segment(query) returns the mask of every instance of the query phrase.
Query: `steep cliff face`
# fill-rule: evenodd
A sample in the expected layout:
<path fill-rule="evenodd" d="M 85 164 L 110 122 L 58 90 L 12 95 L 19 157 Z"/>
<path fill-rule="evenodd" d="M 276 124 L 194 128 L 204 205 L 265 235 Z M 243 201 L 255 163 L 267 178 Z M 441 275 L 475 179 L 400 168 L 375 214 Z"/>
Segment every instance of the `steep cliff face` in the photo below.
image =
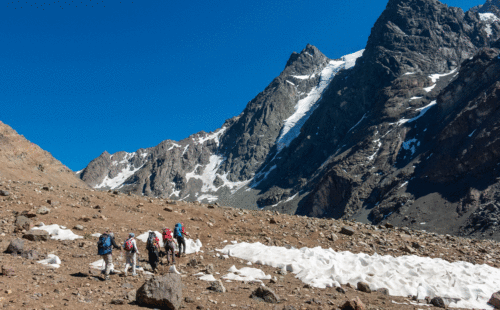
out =
<path fill-rule="evenodd" d="M 500 22 L 494 13 L 498 6 L 494 0 L 467 12 L 443 4 L 435 0 L 391 0 L 373 27 L 365 50 L 334 60 L 329 59 L 313 46 L 309 45 L 300 53 L 293 53 L 281 74 L 272 81 L 266 89 L 250 102 L 241 114 L 227 121 L 221 128 L 210 134 L 202 132 L 178 142 L 167 140 L 157 146 L 132 153 L 103 154 L 91 163 L 79 176 L 95 188 L 116 188 L 120 190 L 191 201 L 218 202 L 233 206 L 253 209 L 262 208 L 321 217 L 350 218 L 378 223 L 388 220 L 409 226 L 432 222 L 428 229 L 457 233 L 476 233 L 470 228 L 483 220 L 484 215 L 473 213 L 496 196 L 491 174 L 498 158 L 495 134 L 496 83 L 497 41 L 500 35 Z M 456 192 L 450 183 L 461 184 Z M 495 221 L 496 217 L 487 215 L 488 221 Z M 445 219 L 447 225 L 437 225 Z"/>

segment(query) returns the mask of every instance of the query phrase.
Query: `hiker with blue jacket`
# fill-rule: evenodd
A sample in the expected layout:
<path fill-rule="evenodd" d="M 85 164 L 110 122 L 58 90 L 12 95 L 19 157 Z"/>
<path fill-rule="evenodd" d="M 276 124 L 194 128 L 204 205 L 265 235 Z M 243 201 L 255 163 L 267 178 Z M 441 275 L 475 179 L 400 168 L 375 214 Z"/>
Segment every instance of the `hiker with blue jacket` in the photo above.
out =
<path fill-rule="evenodd" d="M 184 236 L 189 234 L 185 232 L 185 227 L 184 229 L 183 223 L 177 223 L 174 228 L 174 236 L 177 240 L 178 246 L 179 248 L 178 257 L 181 257 L 181 253 L 185 255 L 186 248 L 186 244 Z"/>
<path fill-rule="evenodd" d="M 107 229 L 99 238 L 98 245 L 98 255 L 100 255 L 104 261 L 105 265 L 105 280 L 109 280 L 109 276 L 112 266 L 113 268 L 112 255 L 112 251 L 113 247 L 116 249 L 121 249 L 121 247 L 116 244 L 114 237 L 114 233 L 110 233 Z"/>

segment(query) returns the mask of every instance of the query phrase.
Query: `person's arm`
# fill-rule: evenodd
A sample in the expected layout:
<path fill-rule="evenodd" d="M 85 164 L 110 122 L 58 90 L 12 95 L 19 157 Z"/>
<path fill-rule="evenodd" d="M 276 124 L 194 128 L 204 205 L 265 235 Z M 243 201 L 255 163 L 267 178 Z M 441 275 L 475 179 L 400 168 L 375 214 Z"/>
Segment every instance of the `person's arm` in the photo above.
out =
<path fill-rule="evenodd" d="M 113 247 L 117 249 L 121 249 L 121 247 L 116 244 L 114 237 L 111 237 L 111 243 Z"/>
<path fill-rule="evenodd" d="M 137 246 L 135 238 L 133 241 L 133 245 L 134 249 L 137 254 L 140 254 L 138 249 Z"/>

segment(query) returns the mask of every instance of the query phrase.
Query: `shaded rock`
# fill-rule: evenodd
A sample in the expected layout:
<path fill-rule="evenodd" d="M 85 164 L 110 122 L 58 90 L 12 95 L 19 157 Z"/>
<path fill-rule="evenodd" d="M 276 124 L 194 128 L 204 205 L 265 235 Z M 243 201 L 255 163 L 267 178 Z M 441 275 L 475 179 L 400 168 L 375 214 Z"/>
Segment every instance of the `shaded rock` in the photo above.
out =
<path fill-rule="evenodd" d="M 444 301 L 443 298 L 439 297 L 436 297 L 432 298 L 432 299 L 430 303 L 436 307 L 445 308 L 446 306 Z"/>
<path fill-rule="evenodd" d="M 346 294 L 346 291 L 341 287 L 336 287 L 336 291 L 342 294 Z"/>
<path fill-rule="evenodd" d="M 208 289 L 213 291 L 221 293 L 225 293 L 226 292 L 226 288 L 225 288 L 220 280 L 216 281 L 213 281 Z"/>
<path fill-rule="evenodd" d="M 381 289 L 377 289 L 376 292 L 378 292 L 384 295 L 389 295 L 389 290 L 386 288 L 379 288 Z"/>
<path fill-rule="evenodd" d="M 188 296 L 188 297 L 185 298 L 185 302 L 188 303 L 194 303 L 194 299 Z"/>
<path fill-rule="evenodd" d="M 296 309 L 293 305 L 289 305 L 287 306 L 286 306 L 282 309 L 285 310 L 296 310 Z"/>
<path fill-rule="evenodd" d="M 49 239 L 49 234 L 47 231 L 43 230 L 31 230 L 29 231 L 23 235 L 23 238 L 32 241 L 48 241 Z"/>
<path fill-rule="evenodd" d="M 35 250 L 27 250 L 29 251 L 24 251 L 21 255 L 23 258 L 33 260 L 37 260 L 39 259 L 39 255 L 37 251 Z"/>
<path fill-rule="evenodd" d="M 274 291 L 269 288 L 264 286 L 260 286 L 251 294 L 250 298 L 252 298 L 264 301 L 270 303 L 279 303 L 279 298 L 274 292 Z"/>
<path fill-rule="evenodd" d="M 13 240 L 12 240 L 7 249 L 5 252 L 11 254 L 20 254 L 23 252 L 24 246 L 24 240 L 18 238 Z"/>
<path fill-rule="evenodd" d="M 357 296 L 355 299 L 348 301 L 347 301 L 339 308 L 342 310 L 366 310 L 366 307 Z"/>
<path fill-rule="evenodd" d="M 355 230 L 349 227 L 342 227 L 341 231 L 340 232 L 341 234 L 345 234 L 346 235 L 351 236 L 355 234 Z"/>
<path fill-rule="evenodd" d="M 500 309 L 500 290 L 499 292 L 493 293 L 488 303 L 498 309 Z"/>
<path fill-rule="evenodd" d="M 180 275 L 173 273 L 169 273 L 161 276 L 155 276 L 148 280 L 137 290 L 136 301 L 138 305 L 149 307 L 156 307 L 156 308 L 176 310 L 180 307 L 182 300 L 182 286 L 183 286 Z"/>
<path fill-rule="evenodd" d="M 370 293 L 372 292 L 368 283 L 364 282 L 358 282 L 357 285 L 358 290 L 363 292 Z"/>
<path fill-rule="evenodd" d="M 22 212 L 21 215 L 28 218 L 33 218 L 37 216 L 35 211 L 33 210 L 26 210 Z"/>
<path fill-rule="evenodd" d="M 76 230 L 83 231 L 84 229 L 85 228 L 81 225 L 78 225 L 74 226 L 75 231 Z"/>
<path fill-rule="evenodd" d="M 0 196 L 10 196 L 10 192 L 2 190 L 0 190 Z"/>
<path fill-rule="evenodd" d="M 5 276 L 14 276 L 15 274 L 15 269 L 12 267 L 7 265 L 3 265 L 2 268 L 2 274 Z"/>
<path fill-rule="evenodd" d="M 338 241 L 338 237 L 335 233 L 331 233 L 328 237 L 329 240 L 335 242 L 337 239 Z"/>
<path fill-rule="evenodd" d="M 209 274 L 213 274 L 214 272 L 214 268 L 213 264 L 208 264 L 206 267 L 206 272 Z"/>
<path fill-rule="evenodd" d="M 131 301 L 135 301 L 136 299 L 136 290 L 132 290 L 128 292 L 126 296 L 127 300 Z"/>
<path fill-rule="evenodd" d="M 165 211 L 169 212 L 173 212 L 173 208 L 169 207 L 165 207 L 164 210 Z"/>
<path fill-rule="evenodd" d="M 19 216 L 16 218 L 15 227 L 15 232 L 24 230 L 29 231 L 32 227 L 33 229 L 33 224 L 31 220 L 24 216 Z"/>
<path fill-rule="evenodd" d="M 114 299 L 109 303 L 116 305 L 124 305 L 126 303 L 125 300 L 121 299 Z"/>
<path fill-rule="evenodd" d="M 275 218 L 274 217 L 270 219 L 270 224 L 276 224 L 280 222 Z"/>

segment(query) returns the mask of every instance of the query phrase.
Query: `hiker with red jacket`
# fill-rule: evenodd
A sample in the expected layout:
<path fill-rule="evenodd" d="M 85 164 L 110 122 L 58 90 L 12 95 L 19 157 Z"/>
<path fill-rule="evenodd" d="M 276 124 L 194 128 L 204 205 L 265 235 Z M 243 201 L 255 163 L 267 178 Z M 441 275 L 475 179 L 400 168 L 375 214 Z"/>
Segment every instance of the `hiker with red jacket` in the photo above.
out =
<path fill-rule="evenodd" d="M 130 233 L 128 238 L 125 242 L 123 246 L 126 252 L 125 256 L 126 258 L 126 263 L 124 272 L 125 276 L 127 276 L 129 267 L 132 266 L 132 274 L 133 276 L 137 276 L 136 269 L 137 260 L 137 256 L 139 253 L 138 249 L 136 244 L 135 235 L 134 233 Z"/>
<path fill-rule="evenodd" d="M 175 225 L 174 232 L 174 236 L 177 240 L 177 241 L 179 248 L 178 257 L 181 257 L 182 254 L 186 255 L 185 254 L 186 248 L 186 244 L 184 236 L 189 234 L 185 233 L 185 229 L 183 223 L 178 223 Z"/>
<path fill-rule="evenodd" d="M 169 256 L 171 253 L 172 258 L 172 262 L 175 266 L 175 241 L 172 235 L 172 231 L 168 228 L 164 228 L 162 232 L 163 240 L 167 257 L 167 264 L 170 265 L 170 260 Z"/>
<path fill-rule="evenodd" d="M 104 261 L 105 265 L 105 269 L 104 272 L 105 276 L 105 280 L 109 280 L 109 276 L 110 272 L 113 267 L 112 256 L 112 251 L 113 247 L 117 249 L 121 249 L 116 243 L 114 237 L 114 233 L 110 233 L 107 229 L 99 238 L 98 243 L 98 255 L 100 255 Z"/>

